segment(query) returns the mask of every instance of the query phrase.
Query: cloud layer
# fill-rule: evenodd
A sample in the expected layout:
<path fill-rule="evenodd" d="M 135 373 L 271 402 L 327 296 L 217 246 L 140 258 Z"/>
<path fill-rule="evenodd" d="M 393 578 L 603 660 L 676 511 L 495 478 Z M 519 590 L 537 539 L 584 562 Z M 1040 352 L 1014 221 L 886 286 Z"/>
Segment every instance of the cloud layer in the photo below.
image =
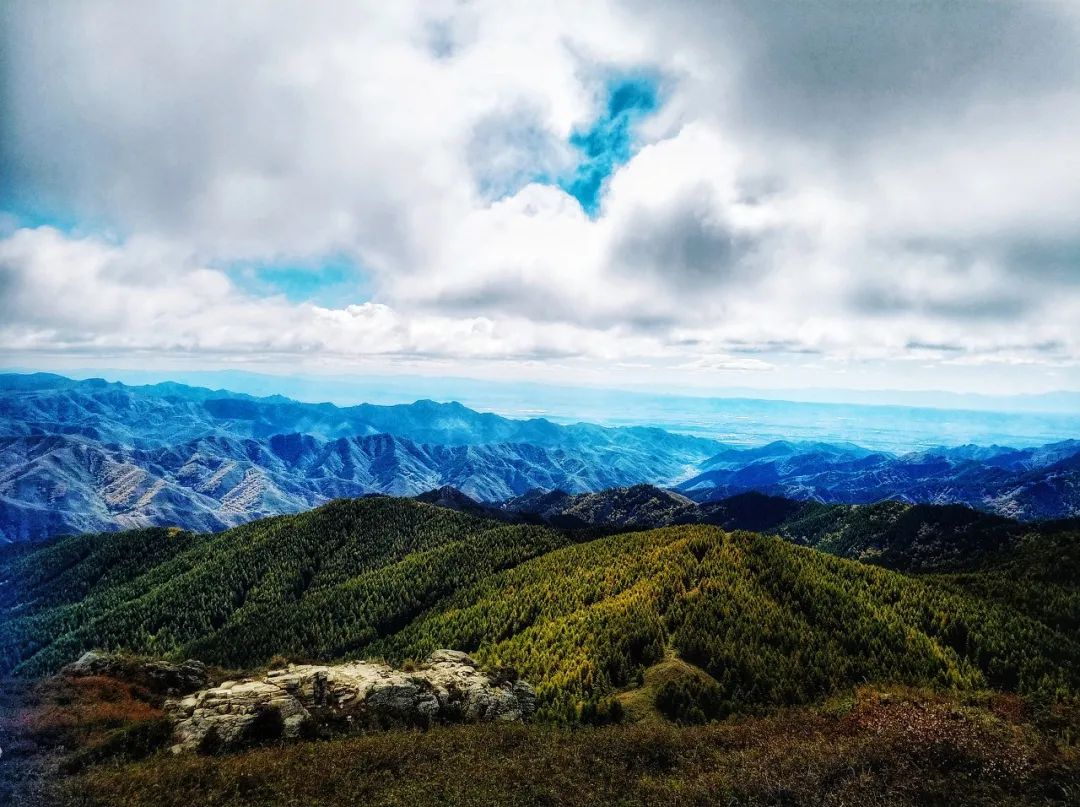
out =
<path fill-rule="evenodd" d="M 208 363 L 255 356 L 307 361 L 439 362 L 466 370 L 490 362 L 626 368 L 627 376 L 658 370 L 675 379 L 746 381 L 780 370 L 810 384 L 814 375 L 886 368 L 898 387 L 954 378 L 985 388 L 1080 386 L 1080 14 L 1066 4 L 991 4 L 711 3 L 307 3 L 111 2 L 52 4 L 13 0 L 3 10 L 0 200 L 9 217 L 0 242 L 0 346 L 14 355 L 50 352 L 90 358 L 127 352 L 199 356 Z M 238 283 L 233 266 L 311 266 L 344 256 L 364 278 L 306 302 L 269 286 Z"/>

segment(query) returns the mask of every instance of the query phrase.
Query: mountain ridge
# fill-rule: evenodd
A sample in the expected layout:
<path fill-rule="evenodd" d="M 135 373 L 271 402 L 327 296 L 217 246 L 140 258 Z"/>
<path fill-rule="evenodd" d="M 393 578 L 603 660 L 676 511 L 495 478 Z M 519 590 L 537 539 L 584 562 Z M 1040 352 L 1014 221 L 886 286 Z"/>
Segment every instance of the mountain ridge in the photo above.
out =
<path fill-rule="evenodd" d="M 561 491 L 534 491 L 497 503 L 482 504 L 456 489 L 444 488 L 414 497 L 418 500 L 493 519 L 543 524 L 559 529 L 605 529 L 620 531 L 698 524 L 777 535 L 789 541 L 843 557 L 905 571 L 940 571 L 972 568 L 1018 546 L 1026 539 L 1077 528 L 1080 519 L 1024 523 L 959 505 L 912 504 L 891 499 L 863 505 L 832 504 L 787 499 L 751 491 L 700 504 L 671 491 L 646 484 L 589 493 L 572 494 Z"/>
<path fill-rule="evenodd" d="M 584 493 L 644 484 L 668 488 L 700 505 L 748 492 L 833 504 L 868 504 L 893 498 L 915 504 L 961 504 L 1026 522 L 1080 516 L 1080 441 L 1068 440 L 1033 448 L 963 445 L 896 455 L 847 443 L 778 441 L 746 449 L 651 427 L 605 427 L 584 423 L 563 426 L 541 418 L 515 420 L 429 399 L 392 406 L 308 404 L 277 396 L 263 398 L 166 382 L 139 388 L 96 379 L 77 381 L 41 373 L 0 376 L 0 541 L 36 540 L 56 534 L 171 524 L 198 530 L 219 530 L 267 515 L 300 511 L 336 498 L 379 493 L 410 496 L 450 484 L 483 502 L 500 502 L 539 489 Z"/>
<path fill-rule="evenodd" d="M 482 499 L 499 500 L 539 487 L 566 487 L 576 491 L 612 487 L 647 475 L 624 457 L 583 459 L 584 448 L 575 451 L 524 444 L 457 446 L 418 443 L 389 433 L 325 440 L 308 435 L 288 434 L 261 440 L 212 435 L 173 447 L 146 449 L 110 447 L 82 437 L 58 436 L 0 438 L 0 534 L 11 540 L 28 540 L 53 534 L 172 524 L 203 530 L 223 529 L 263 516 L 300 511 L 333 499 L 371 494 L 413 495 L 451 483 Z"/>
<path fill-rule="evenodd" d="M 176 442 L 171 433 L 166 437 L 156 432 L 166 415 L 182 420 L 174 431 L 193 439 L 225 429 L 234 436 L 265 437 L 278 433 L 306 433 L 327 438 L 382 433 L 390 433 L 423 442 L 459 445 L 492 442 L 529 442 L 540 445 L 573 445 L 596 440 L 628 449 L 647 439 L 705 454 L 722 446 L 718 441 L 645 426 L 606 427 L 587 423 L 557 424 L 544 418 L 515 419 L 473 410 L 455 401 L 439 402 L 422 398 L 410 404 L 337 406 L 330 403 L 305 403 L 278 396 L 261 397 L 166 382 L 154 385 L 133 386 L 96 379 L 77 381 L 51 375 L 34 383 L 17 374 L 0 374 L 0 427 L 5 434 L 52 433 L 63 427 L 81 426 L 99 428 L 102 442 L 129 445 Z M 149 420 L 131 422 L 132 412 L 142 418 L 151 415 Z"/>
<path fill-rule="evenodd" d="M 705 461 L 702 473 L 675 486 L 675 490 L 700 503 L 750 491 L 827 503 L 867 504 L 888 499 L 928 504 L 963 504 L 1000 515 L 1029 521 L 1080 516 L 1080 440 L 1065 440 L 1030 449 L 962 447 L 919 451 L 895 457 L 883 452 L 857 451 L 834 447 L 825 452 L 818 450 L 802 451 L 795 444 L 776 442 L 757 449 L 727 450 Z"/>

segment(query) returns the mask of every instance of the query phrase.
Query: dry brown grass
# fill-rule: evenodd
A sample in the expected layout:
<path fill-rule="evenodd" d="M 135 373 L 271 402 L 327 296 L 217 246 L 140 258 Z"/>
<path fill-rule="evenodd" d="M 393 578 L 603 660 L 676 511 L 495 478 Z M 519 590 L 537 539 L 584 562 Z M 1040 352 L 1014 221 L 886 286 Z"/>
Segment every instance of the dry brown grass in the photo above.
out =
<path fill-rule="evenodd" d="M 222 757 L 160 757 L 120 767 L 99 767 L 70 782 L 67 805 L 173 807 L 208 804 L 230 807 L 365 805 L 599 805 L 603 804 L 902 805 L 981 805 L 1076 804 L 1080 798 L 1080 760 L 1076 748 L 1056 743 L 1032 723 L 1027 705 L 1011 696 L 980 696 L 963 700 L 913 690 L 868 688 L 820 707 L 786 710 L 767 717 L 738 719 L 703 727 L 681 729 L 658 723 L 572 730 L 541 726 L 491 725 L 437 728 L 427 732 L 392 731 L 326 742 L 310 742 Z"/>
<path fill-rule="evenodd" d="M 29 691 L 26 710 L 20 715 L 17 731 L 42 745 L 85 745 L 92 742 L 96 735 L 133 724 L 162 717 L 163 712 L 151 703 L 152 697 L 142 688 L 108 677 L 95 676 L 79 678 L 59 677 L 45 680 Z"/>

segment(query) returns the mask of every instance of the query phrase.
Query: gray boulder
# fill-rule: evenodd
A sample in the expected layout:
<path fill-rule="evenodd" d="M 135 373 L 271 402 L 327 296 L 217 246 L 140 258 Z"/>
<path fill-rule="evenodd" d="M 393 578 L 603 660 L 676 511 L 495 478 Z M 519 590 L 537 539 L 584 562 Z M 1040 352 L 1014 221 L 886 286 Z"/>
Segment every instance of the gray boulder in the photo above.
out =
<path fill-rule="evenodd" d="M 166 700 L 165 709 L 175 723 L 173 752 L 243 748 L 263 740 L 298 738 L 308 732 L 349 730 L 378 725 L 429 725 L 436 722 L 523 721 L 535 712 L 535 691 L 524 681 L 502 680 L 479 669 L 475 661 L 466 654 L 445 649 L 433 652 L 419 668 L 408 672 L 377 662 L 350 662 L 334 665 L 294 665 L 270 671 L 261 677 L 226 682 L 184 697 Z"/>
<path fill-rule="evenodd" d="M 178 700 L 168 700 L 165 705 L 166 711 L 175 722 L 173 751 L 194 750 L 213 751 L 239 748 L 255 744 L 261 740 L 288 739 L 299 737 L 304 726 L 310 723 L 311 716 L 299 700 L 277 685 L 257 680 L 229 681 Z"/>

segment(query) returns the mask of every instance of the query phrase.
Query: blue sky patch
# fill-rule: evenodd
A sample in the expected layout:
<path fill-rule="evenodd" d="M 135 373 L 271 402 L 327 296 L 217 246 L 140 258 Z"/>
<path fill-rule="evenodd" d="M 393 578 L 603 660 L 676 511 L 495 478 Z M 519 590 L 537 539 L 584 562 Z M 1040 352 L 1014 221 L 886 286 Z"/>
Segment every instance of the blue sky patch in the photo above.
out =
<path fill-rule="evenodd" d="M 291 261 L 267 264 L 241 263 L 232 265 L 224 270 L 238 287 L 247 293 L 257 296 L 283 295 L 293 303 L 308 302 L 329 307 L 339 307 L 366 302 L 371 297 L 367 273 L 353 261 L 344 255 L 333 255 L 309 261 Z"/>
<path fill-rule="evenodd" d="M 637 122 L 657 109 L 659 104 L 659 94 L 656 80 L 650 77 L 637 76 L 617 78 L 608 82 L 606 104 L 602 115 L 587 129 L 576 131 L 570 136 L 570 143 L 581 153 L 581 160 L 572 174 L 561 180 L 559 186 L 579 200 L 584 210 L 591 216 L 597 215 L 604 182 L 616 169 L 628 161 L 636 149 L 633 128 Z"/>
<path fill-rule="evenodd" d="M 114 228 L 103 221 L 78 217 L 72 212 L 60 210 L 41 201 L 17 198 L 14 193 L 10 192 L 0 194 L 0 229 L 11 231 L 18 229 L 32 229 L 40 227 L 51 227 L 70 236 L 78 237 L 93 235 L 109 242 L 118 243 L 121 239 Z"/>

